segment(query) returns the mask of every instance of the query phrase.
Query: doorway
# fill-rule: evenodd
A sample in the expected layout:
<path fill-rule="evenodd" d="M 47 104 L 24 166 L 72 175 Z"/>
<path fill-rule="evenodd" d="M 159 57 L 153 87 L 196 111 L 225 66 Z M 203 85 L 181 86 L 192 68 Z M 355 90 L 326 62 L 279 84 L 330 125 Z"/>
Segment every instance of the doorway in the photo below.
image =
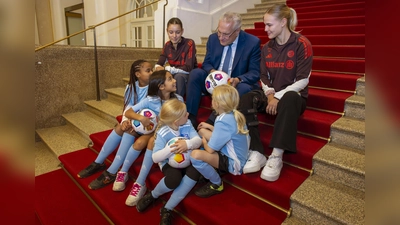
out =
<path fill-rule="evenodd" d="M 84 15 L 84 4 L 82 3 L 80 4 L 79 4 L 68 7 L 65 8 L 65 16 L 66 26 L 67 36 L 83 30 L 85 29 L 84 18 L 83 13 Z M 85 46 L 86 44 L 85 32 L 79 34 L 67 39 L 68 41 L 68 45 L 76 45 Z"/>

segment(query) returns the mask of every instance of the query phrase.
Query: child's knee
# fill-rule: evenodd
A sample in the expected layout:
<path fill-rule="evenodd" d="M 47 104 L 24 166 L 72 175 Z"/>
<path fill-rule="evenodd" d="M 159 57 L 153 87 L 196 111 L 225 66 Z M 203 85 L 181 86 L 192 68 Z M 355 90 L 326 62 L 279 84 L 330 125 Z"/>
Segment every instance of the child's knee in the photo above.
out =
<path fill-rule="evenodd" d="M 201 156 L 201 150 L 193 150 L 190 155 L 190 157 L 194 159 L 199 160 Z"/>
<path fill-rule="evenodd" d="M 117 134 L 121 136 L 123 135 L 124 131 L 123 132 L 122 127 L 118 122 L 116 126 L 114 129 Z"/>
<path fill-rule="evenodd" d="M 141 150 L 145 148 L 147 146 L 147 142 L 144 141 L 139 138 L 137 139 L 136 140 L 133 145 L 133 148 L 137 150 Z"/>

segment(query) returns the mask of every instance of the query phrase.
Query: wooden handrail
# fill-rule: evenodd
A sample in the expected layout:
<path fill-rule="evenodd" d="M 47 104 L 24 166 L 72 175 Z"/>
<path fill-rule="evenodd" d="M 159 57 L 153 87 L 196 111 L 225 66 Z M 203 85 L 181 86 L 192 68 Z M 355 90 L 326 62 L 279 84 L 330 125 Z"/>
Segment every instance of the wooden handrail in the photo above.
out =
<path fill-rule="evenodd" d="M 70 35 L 58 40 L 42 46 L 35 49 L 35 52 L 45 48 L 53 45 L 59 42 L 69 38 L 87 31 L 95 28 L 98 26 L 102 25 L 116 19 L 131 13 L 144 8 L 160 1 L 162 0 L 158 0 L 143 6 L 130 11 L 115 17 L 108 20 L 102 22 L 98 24 L 88 27 L 88 28 Z"/>

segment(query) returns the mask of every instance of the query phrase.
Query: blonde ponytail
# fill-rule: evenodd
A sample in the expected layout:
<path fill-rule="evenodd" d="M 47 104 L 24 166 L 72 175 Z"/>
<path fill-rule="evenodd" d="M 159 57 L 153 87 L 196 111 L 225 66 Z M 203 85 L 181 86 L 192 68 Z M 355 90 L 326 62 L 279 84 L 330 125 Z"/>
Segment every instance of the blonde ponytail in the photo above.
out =
<path fill-rule="evenodd" d="M 249 133 L 248 132 L 248 131 L 245 127 L 246 121 L 244 115 L 240 112 L 237 109 L 239 102 L 239 95 L 237 90 L 233 87 L 225 84 L 226 85 L 221 85 L 216 87 L 213 91 L 212 97 L 214 102 L 215 100 L 219 108 L 226 113 L 231 112 L 233 112 L 237 125 L 238 133 L 245 134 Z"/>

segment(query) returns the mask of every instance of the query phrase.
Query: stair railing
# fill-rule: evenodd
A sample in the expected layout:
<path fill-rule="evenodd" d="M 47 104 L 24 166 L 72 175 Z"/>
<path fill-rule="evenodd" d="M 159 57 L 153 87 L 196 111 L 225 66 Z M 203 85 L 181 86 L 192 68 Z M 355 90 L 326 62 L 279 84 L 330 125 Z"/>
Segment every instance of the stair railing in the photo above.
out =
<path fill-rule="evenodd" d="M 35 52 L 39 51 L 62 41 L 77 35 L 90 30 L 93 30 L 94 40 L 94 51 L 95 65 L 96 85 L 96 100 L 98 101 L 102 100 L 100 98 L 100 85 L 98 67 L 97 47 L 96 38 L 96 27 L 107 23 L 116 19 L 145 8 L 153 4 L 160 2 L 162 0 L 155 0 L 154 2 L 147 4 L 135 9 L 122 14 L 102 22 L 95 25 L 89 26 L 89 27 L 85 29 L 65 37 L 42 46 L 35 48 Z M 164 13 L 163 17 L 165 17 L 165 10 L 164 8 Z M 167 2 L 166 4 L 168 4 L 168 0 Z M 165 4 L 164 6 L 165 9 Z"/>

